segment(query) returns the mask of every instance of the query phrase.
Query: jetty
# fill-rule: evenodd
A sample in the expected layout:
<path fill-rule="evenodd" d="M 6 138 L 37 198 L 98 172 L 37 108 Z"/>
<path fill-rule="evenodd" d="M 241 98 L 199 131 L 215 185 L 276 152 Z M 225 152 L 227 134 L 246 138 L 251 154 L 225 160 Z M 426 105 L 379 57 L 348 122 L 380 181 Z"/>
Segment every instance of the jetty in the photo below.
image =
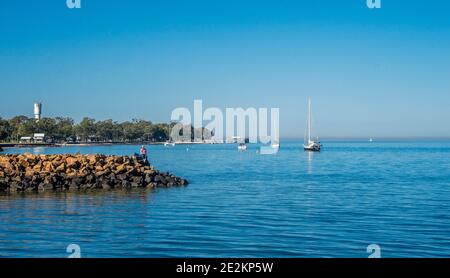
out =
<path fill-rule="evenodd" d="M 93 155 L 67 154 L 44 155 L 24 154 L 12 154 L 10 155 L 0 155 L 0 191 L 9 193 L 20 192 L 64 191 L 73 190 L 98 190 L 140 188 L 163 188 L 183 186 L 188 185 L 188 181 L 166 172 L 160 172 L 146 162 L 135 156 L 110 156 L 97 154 Z"/>

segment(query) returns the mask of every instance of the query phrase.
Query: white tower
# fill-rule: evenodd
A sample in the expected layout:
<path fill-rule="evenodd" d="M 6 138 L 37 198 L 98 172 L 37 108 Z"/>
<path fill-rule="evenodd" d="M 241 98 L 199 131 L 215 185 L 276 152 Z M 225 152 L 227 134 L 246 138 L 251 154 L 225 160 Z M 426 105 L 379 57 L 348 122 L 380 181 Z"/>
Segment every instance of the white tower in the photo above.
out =
<path fill-rule="evenodd" d="M 42 104 L 40 102 L 36 102 L 35 104 L 34 102 L 34 117 L 36 121 L 39 121 L 41 118 Z"/>

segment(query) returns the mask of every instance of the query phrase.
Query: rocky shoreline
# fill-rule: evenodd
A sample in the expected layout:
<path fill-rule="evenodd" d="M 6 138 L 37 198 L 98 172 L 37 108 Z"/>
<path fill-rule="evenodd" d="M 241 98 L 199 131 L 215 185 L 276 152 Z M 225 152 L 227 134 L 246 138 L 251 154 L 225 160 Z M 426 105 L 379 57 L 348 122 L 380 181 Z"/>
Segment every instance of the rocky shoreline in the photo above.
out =
<path fill-rule="evenodd" d="M 17 192 L 31 192 L 81 190 L 105 190 L 117 188 L 125 189 L 134 188 L 151 188 L 184 186 L 188 184 L 187 180 L 177 177 L 169 173 L 160 172 L 147 163 L 133 156 L 82 155 L 61 154 L 53 155 L 14 154 L 12 155 L 0 155 L 0 192 L 12 193 Z"/>

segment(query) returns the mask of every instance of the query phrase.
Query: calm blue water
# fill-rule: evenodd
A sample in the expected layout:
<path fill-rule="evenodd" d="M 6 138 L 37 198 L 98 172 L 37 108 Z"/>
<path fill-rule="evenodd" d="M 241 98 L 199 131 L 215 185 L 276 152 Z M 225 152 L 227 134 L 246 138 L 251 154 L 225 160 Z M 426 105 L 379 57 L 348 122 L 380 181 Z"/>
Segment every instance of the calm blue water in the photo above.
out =
<path fill-rule="evenodd" d="M 283 142 L 278 155 L 258 155 L 256 145 L 250 145 L 247 152 L 239 153 L 235 145 L 204 145 L 180 146 L 170 149 L 159 146 L 149 146 L 152 163 L 161 170 L 168 170 L 191 181 L 189 187 L 170 189 L 102 192 L 94 194 L 70 193 L 0 197 L 0 257 L 67 257 L 66 248 L 71 242 L 81 246 L 81 257 L 367 257 L 366 248 L 368 244 L 379 244 L 382 257 L 450 257 L 450 142 L 398 142 L 366 143 L 326 142 L 322 153 L 306 153 L 301 150 L 301 142 Z M 102 147 L 77 147 L 34 149 L 10 149 L 6 152 L 131 154 L 137 150 L 137 146 L 106 146 Z"/>

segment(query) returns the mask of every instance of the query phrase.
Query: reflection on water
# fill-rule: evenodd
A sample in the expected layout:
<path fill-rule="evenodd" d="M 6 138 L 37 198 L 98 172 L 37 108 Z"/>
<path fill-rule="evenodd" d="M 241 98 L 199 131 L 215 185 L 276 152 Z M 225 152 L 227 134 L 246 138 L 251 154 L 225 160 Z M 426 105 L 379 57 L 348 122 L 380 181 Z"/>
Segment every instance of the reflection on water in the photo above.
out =
<path fill-rule="evenodd" d="M 33 154 L 37 155 L 38 154 L 43 154 L 45 149 L 46 148 L 40 147 L 36 147 L 31 149 L 33 153 Z"/>
<path fill-rule="evenodd" d="M 307 172 L 308 174 L 312 174 L 313 172 L 313 162 L 314 152 L 309 151 L 305 151 L 307 158 Z"/>
<path fill-rule="evenodd" d="M 283 142 L 283 148 L 275 155 L 259 155 L 259 146 L 248 144 L 248 152 L 236 152 L 236 145 L 191 145 L 187 153 L 185 145 L 168 149 L 161 146 L 148 146 L 151 163 L 161 170 L 168 170 L 191 181 L 189 187 L 153 190 L 110 191 L 54 193 L 0 196 L 0 257 L 67 257 L 66 249 L 69 244 L 79 244 L 83 257 L 365 257 L 368 244 L 380 245 L 384 257 L 447 257 L 450 253 L 449 235 L 450 219 L 447 213 L 450 209 L 450 142 L 363 143 L 327 142 L 325 150 L 320 153 L 304 152 L 300 142 Z M 79 147 L 73 146 L 62 148 L 43 148 L 43 153 L 97 153 L 127 155 L 134 153 L 139 146 L 103 146 Z M 28 149 L 6 149 L 8 153 L 32 151 Z"/>

